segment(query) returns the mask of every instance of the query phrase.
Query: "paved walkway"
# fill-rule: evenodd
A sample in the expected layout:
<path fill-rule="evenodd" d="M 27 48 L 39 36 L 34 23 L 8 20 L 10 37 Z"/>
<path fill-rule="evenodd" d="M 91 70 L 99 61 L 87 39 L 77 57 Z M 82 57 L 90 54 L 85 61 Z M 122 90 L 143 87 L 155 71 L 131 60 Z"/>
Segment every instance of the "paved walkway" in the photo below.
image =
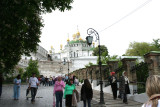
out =
<path fill-rule="evenodd" d="M 20 99 L 18 100 L 13 100 L 13 85 L 3 85 L 2 96 L 2 98 L 0 100 L 0 107 L 53 107 L 53 87 L 51 86 L 46 87 L 42 86 L 40 86 L 37 92 L 36 100 L 34 104 L 31 103 L 30 98 L 27 101 L 26 97 L 26 93 L 27 85 L 22 85 L 21 88 L 21 92 Z M 98 104 L 99 100 L 99 91 L 94 91 L 94 97 L 92 101 L 92 107 L 141 107 L 142 104 L 137 102 L 131 101 L 129 99 L 129 103 L 124 105 L 120 99 L 116 100 L 113 100 L 112 96 L 109 94 L 104 94 L 105 105 L 102 105 L 104 106 Z M 83 103 L 82 101 L 78 103 L 78 107 L 83 107 Z M 79 86 L 78 85 L 77 90 L 80 90 L 81 87 Z M 64 104 L 65 104 L 65 100 L 63 100 L 63 107 L 65 107 Z"/>

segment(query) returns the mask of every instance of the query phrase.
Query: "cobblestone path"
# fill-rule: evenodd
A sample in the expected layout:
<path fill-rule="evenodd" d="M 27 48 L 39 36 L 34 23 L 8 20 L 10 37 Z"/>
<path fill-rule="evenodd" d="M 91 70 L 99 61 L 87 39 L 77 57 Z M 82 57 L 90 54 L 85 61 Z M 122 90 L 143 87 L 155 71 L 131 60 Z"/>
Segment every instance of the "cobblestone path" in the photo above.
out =
<path fill-rule="evenodd" d="M 53 86 L 46 86 L 48 87 L 40 86 L 38 89 L 35 103 L 33 105 L 30 100 L 30 97 L 27 101 L 26 97 L 26 93 L 27 85 L 22 85 L 21 88 L 20 96 L 19 100 L 13 100 L 13 85 L 3 85 L 2 94 L 2 96 L 0 100 L 0 107 L 53 107 Z M 108 94 L 105 93 L 104 96 L 105 104 L 103 105 L 98 104 L 99 100 L 99 91 L 95 91 L 94 89 L 94 94 L 92 102 L 92 107 L 141 107 L 142 104 L 134 101 L 128 101 L 128 104 L 123 104 L 121 100 L 120 99 L 114 100 L 113 101 L 112 95 Z M 81 100 L 78 104 L 78 107 L 83 107 L 83 103 Z M 77 86 L 77 90 L 80 90 L 81 86 Z M 65 107 L 64 104 L 65 104 L 65 100 L 63 100 L 63 107 Z"/>

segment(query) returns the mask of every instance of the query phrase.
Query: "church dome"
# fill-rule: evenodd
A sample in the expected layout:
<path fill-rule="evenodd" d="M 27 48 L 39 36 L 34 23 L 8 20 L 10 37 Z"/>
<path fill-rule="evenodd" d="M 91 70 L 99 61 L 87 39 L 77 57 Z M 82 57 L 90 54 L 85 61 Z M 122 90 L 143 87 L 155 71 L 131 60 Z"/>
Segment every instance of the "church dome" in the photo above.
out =
<path fill-rule="evenodd" d="M 53 49 L 53 46 L 51 46 L 51 49 Z"/>
<path fill-rule="evenodd" d="M 72 36 L 74 40 L 76 38 L 76 34 L 74 34 Z"/>
<path fill-rule="evenodd" d="M 62 50 L 62 46 L 64 45 L 60 44 L 60 50 Z"/>
<path fill-rule="evenodd" d="M 67 42 L 69 42 L 70 41 L 68 37 Z"/>
<path fill-rule="evenodd" d="M 83 40 L 81 37 L 79 39 L 80 41 Z"/>
<path fill-rule="evenodd" d="M 80 36 L 80 32 L 79 31 L 75 34 L 78 36 Z"/>

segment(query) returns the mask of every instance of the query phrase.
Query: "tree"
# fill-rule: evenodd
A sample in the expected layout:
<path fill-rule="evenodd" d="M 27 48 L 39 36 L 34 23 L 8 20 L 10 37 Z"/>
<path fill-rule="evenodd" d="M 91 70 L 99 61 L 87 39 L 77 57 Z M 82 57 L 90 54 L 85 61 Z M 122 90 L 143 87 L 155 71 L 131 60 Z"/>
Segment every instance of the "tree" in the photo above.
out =
<path fill-rule="evenodd" d="M 61 11 L 70 10 L 72 6 L 70 6 L 73 1 L 74 0 L 1 0 L 0 3 L 0 72 L 4 71 L 6 72 L 10 72 L 19 61 L 21 59 L 21 55 L 25 54 L 28 55 L 32 52 L 36 52 L 36 47 L 40 41 L 41 28 L 43 27 L 43 21 L 41 15 L 48 12 L 52 12 L 54 10 L 58 9 Z"/>
<path fill-rule="evenodd" d="M 126 52 L 125 55 L 132 56 L 142 56 L 147 53 L 151 51 L 156 51 L 160 50 L 159 48 L 158 48 L 154 45 L 150 43 L 144 42 L 134 42 L 130 43 L 129 47 Z"/>
<path fill-rule="evenodd" d="M 160 49 L 160 44 L 159 43 L 160 39 L 153 39 L 153 43 L 152 43 L 154 47 L 155 45 L 155 47 Z"/>
<path fill-rule="evenodd" d="M 102 64 L 106 64 L 106 60 L 105 62 L 106 59 L 106 56 L 108 56 L 108 50 L 106 46 L 105 45 L 101 45 L 100 48 L 100 52 L 101 60 Z M 93 53 L 94 56 L 98 56 L 97 63 L 99 63 L 99 47 L 95 47 L 97 48 L 94 48 Z"/>
<path fill-rule="evenodd" d="M 36 61 L 30 60 L 28 64 L 28 68 L 27 66 L 26 71 L 25 73 L 24 71 L 23 78 L 30 77 L 32 76 L 32 73 L 35 73 L 37 77 L 38 76 L 40 75 L 38 68 L 38 61 Z"/>

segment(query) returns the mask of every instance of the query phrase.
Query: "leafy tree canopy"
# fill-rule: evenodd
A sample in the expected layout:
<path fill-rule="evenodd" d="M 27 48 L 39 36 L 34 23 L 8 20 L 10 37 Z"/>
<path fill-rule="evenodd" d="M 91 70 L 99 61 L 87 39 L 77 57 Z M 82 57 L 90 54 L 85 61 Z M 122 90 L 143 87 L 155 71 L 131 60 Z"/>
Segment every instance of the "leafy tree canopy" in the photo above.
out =
<path fill-rule="evenodd" d="M 101 57 L 102 56 L 107 56 L 108 54 L 108 50 L 106 46 L 105 45 L 101 45 L 100 48 Z M 93 53 L 94 56 L 99 56 L 99 47 L 95 47 L 97 48 L 94 48 Z"/>
<path fill-rule="evenodd" d="M 58 9 L 61 11 L 70 10 L 71 8 L 71 4 L 74 0 L 1 0 L 0 3 L 0 72 L 4 71 L 8 72 L 15 67 L 14 66 L 18 63 L 20 59 L 22 54 L 24 54 L 28 55 L 32 52 L 36 52 L 36 47 L 40 41 L 41 28 L 43 27 L 43 21 L 41 15 L 48 12 L 52 12 L 54 10 Z"/>
<path fill-rule="evenodd" d="M 158 46 L 160 45 L 156 43 L 158 42 L 153 41 L 155 42 L 154 43 L 140 42 L 134 42 L 130 43 L 129 47 L 126 52 L 125 55 L 132 56 L 142 56 L 147 53 L 151 51 L 159 51 L 160 49 Z"/>
<path fill-rule="evenodd" d="M 106 64 L 106 56 L 108 56 L 108 50 L 106 46 L 105 45 L 101 45 L 100 47 L 100 51 L 101 59 L 102 64 Z M 97 63 L 98 65 L 99 63 L 99 47 L 95 47 L 97 48 L 94 48 L 93 53 L 94 56 L 98 56 Z"/>
<path fill-rule="evenodd" d="M 38 76 L 40 75 L 38 68 L 38 61 L 36 61 L 30 60 L 27 68 L 26 67 L 26 71 L 23 75 L 23 78 L 30 77 L 32 76 L 32 73 L 35 73 L 37 77 Z"/>

